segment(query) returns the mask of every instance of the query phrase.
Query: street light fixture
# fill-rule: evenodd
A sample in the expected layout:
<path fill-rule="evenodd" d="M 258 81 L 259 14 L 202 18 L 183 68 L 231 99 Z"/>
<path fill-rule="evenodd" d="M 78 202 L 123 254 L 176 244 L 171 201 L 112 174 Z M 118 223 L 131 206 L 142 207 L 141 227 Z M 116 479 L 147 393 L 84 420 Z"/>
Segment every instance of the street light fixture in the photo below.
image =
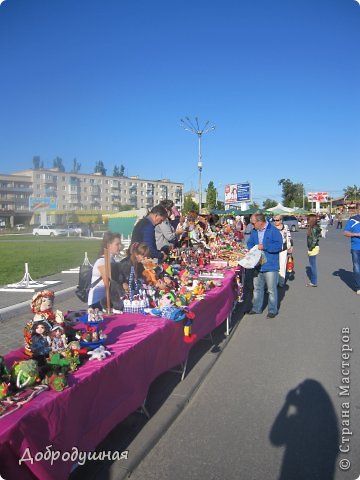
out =
<path fill-rule="evenodd" d="M 210 121 L 207 121 L 205 125 L 201 128 L 200 128 L 197 116 L 194 123 L 188 118 L 190 117 L 185 117 L 185 120 L 181 118 L 181 125 L 183 129 L 198 136 L 198 160 L 199 182 L 199 213 L 201 213 L 202 203 L 202 179 L 201 181 L 202 166 L 201 140 L 203 135 L 215 129 L 215 126 L 209 126 Z"/>

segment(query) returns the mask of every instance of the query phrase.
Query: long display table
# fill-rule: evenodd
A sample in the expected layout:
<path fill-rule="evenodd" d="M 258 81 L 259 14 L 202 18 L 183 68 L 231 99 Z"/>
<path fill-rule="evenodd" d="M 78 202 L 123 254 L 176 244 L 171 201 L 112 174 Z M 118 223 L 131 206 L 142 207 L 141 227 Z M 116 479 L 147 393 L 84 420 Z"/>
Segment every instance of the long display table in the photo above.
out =
<path fill-rule="evenodd" d="M 106 348 L 113 354 L 104 361 L 87 361 L 74 373 L 69 375 L 69 387 L 61 392 L 47 391 L 36 397 L 15 412 L 0 419 L 0 475 L 6 478 L 53 480 L 63 480 L 67 478 L 72 468 L 74 457 L 63 455 L 64 451 L 70 453 L 93 451 L 114 427 L 140 406 L 146 397 L 150 385 L 160 374 L 178 365 L 186 359 L 192 346 L 184 342 L 182 322 L 176 323 L 165 319 L 137 314 L 123 314 L 105 318 L 104 330 L 107 335 Z M 192 304 L 191 309 L 195 314 L 193 332 L 198 340 L 209 334 L 212 330 L 225 321 L 231 312 L 236 297 L 234 286 L 234 272 L 225 272 L 223 285 L 208 292 L 205 299 Z M 24 358 L 22 350 L 9 353 L 6 357 L 6 362 L 9 367 L 16 360 Z M 48 458 L 50 452 L 61 452 L 60 458 L 56 460 Z"/>

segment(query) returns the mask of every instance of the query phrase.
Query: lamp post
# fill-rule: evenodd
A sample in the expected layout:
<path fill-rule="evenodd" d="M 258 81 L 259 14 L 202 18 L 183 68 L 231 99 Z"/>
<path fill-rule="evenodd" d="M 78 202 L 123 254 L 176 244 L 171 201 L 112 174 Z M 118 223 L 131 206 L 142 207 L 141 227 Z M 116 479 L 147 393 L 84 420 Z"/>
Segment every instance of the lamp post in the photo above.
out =
<path fill-rule="evenodd" d="M 303 184 L 303 210 L 305 210 L 305 187 Z"/>
<path fill-rule="evenodd" d="M 198 136 L 198 164 L 199 178 L 198 182 L 199 182 L 198 186 L 199 192 L 199 213 L 201 213 L 202 203 L 202 181 L 201 177 L 202 171 L 202 163 L 201 142 L 202 136 L 207 133 L 214 130 L 216 126 L 209 126 L 210 121 L 207 121 L 205 125 L 201 128 L 200 128 L 197 116 L 194 123 L 188 118 L 190 117 L 185 117 L 185 120 L 181 118 L 181 125 L 183 129 Z"/>

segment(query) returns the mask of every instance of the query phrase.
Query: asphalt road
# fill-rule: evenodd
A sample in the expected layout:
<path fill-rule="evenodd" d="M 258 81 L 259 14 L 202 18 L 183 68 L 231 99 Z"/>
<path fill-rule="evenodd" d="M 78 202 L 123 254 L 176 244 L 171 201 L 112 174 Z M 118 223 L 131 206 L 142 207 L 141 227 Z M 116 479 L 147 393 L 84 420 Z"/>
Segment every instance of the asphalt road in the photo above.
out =
<path fill-rule="evenodd" d="M 350 288 L 352 278 L 351 271 L 350 244 L 341 231 L 333 227 L 321 242 L 318 260 L 319 286 L 315 288 L 305 288 L 307 259 L 304 230 L 295 234 L 295 278 L 289 285 L 281 302 L 280 313 L 275 319 L 267 319 L 266 314 L 244 317 L 238 325 L 230 341 L 187 406 L 131 475 L 132 480 L 211 479 L 261 480 L 266 479 L 293 480 L 356 480 L 360 473 L 360 448 L 359 322 L 360 298 Z M 133 452 L 130 443 L 129 456 Z"/>

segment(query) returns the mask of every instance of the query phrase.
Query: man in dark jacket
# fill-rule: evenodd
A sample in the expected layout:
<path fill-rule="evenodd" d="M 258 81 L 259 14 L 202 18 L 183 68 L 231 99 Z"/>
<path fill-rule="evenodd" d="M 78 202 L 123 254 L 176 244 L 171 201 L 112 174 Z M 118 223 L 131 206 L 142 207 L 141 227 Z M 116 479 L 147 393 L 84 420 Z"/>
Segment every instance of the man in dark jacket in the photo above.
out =
<path fill-rule="evenodd" d="M 156 245 L 155 234 L 155 227 L 162 222 L 168 217 L 168 213 L 164 207 L 160 205 L 156 205 L 158 206 L 153 207 L 149 214 L 140 220 L 134 227 L 131 240 L 131 244 L 136 243 L 146 243 L 150 250 L 150 254 L 151 258 L 157 258 L 159 262 L 162 262 L 166 256 L 165 253 L 157 249 Z"/>
<path fill-rule="evenodd" d="M 267 318 L 274 318 L 278 312 L 278 295 L 277 290 L 279 266 L 279 253 L 282 249 L 283 241 L 282 236 L 279 230 L 266 220 L 264 214 L 260 213 L 256 213 L 251 216 L 251 222 L 254 228 L 251 232 L 247 245 L 249 249 L 257 245 L 259 250 L 262 251 L 265 257 L 259 266 L 256 267 L 254 277 L 254 296 L 252 309 L 248 314 L 257 314 L 261 313 L 264 298 L 265 284 L 267 288 L 269 297 L 268 302 L 268 311 Z"/>

